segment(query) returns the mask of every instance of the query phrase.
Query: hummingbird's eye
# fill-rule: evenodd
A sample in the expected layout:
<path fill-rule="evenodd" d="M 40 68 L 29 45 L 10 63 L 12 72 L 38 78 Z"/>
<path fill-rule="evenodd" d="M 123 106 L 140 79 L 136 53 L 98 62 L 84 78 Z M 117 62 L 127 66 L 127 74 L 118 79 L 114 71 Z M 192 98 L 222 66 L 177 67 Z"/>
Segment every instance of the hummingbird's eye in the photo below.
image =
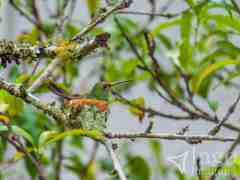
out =
<path fill-rule="evenodd" d="M 105 89 L 107 89 L 109 86 L 106 84 L 104 84 L 103 87 Z"/>
<path fill-rule="evenodd" d="M 103 84 L 103 89 L 105 89 L 105 90 L 109 88 L 111 85 L 112 84 L 106 82 L 104 83 Z"/>

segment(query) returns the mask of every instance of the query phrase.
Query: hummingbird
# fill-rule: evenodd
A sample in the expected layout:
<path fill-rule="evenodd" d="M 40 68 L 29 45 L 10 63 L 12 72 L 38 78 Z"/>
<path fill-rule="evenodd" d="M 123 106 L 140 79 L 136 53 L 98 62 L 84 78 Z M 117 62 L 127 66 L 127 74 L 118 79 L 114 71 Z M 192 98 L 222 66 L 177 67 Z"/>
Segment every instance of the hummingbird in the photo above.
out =
<path fill-rule="evenodd" d="M 106 127 L 106 125 L 109 113 L 109 105 L 112 87 L 124 84 L 129 82 L 131 80 L 123 81 L 109 82 L 105 81 L 101 81 L 96 83 L 90 91 L 91 92 L 82 95 L 76 94 L 71 94 L 67 92 L 52 81 L 48 80 L 48 86 L 49 90 L 58 96 L 64 98 L 64 107 L 63 109 L 66 114 L 69 115 L 69 121 L 64 125 L 68 129 L 73 129 L 82 128 L 88 130 L 98 130 L 103 131 Z"/>

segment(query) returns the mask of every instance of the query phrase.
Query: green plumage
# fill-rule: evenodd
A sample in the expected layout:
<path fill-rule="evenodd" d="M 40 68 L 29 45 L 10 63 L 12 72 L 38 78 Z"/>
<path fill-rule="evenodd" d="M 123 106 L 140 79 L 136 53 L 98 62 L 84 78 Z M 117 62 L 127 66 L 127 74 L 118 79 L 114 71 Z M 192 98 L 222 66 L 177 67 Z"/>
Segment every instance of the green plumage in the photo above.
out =
<path fill-rule="evenodd" d="M 109 112 L 101 112 L 96 106 L 90 105 L 85 105 L 78 109 L 70 108 L 66 109 L 66 112 L 69 113 L 70 117 L 69 121 L 65 125 L 68 129 L 72 129 L 81 128 L 88 130 L 97 130 L 102 131 L 108 126 L 106 125 Z"/>
<path fill-rule="evenodd" d="M 88 130 L 97 130 L 102 131 L 108 126 L 106 125 L 109 112 L 105 112 L 100 110 L 94 105 L 81 105 L 77 106 L 77 109 L 73 104 L 71 107 L 71 103 L 69 103 L 68 106 L 64 106 L 63 110 L 69 117 L 69 121 L 65 123 L 65 127 L 69 129 L 73 129 L 82 128 Z M 49 81 L 49 89 L 54 93 L 59 96 L 63 97 L 68 102 L 71 102 L 71 100 L 84 98 L 97 100 L 102 101 L 107 103 L 109 102 L 110 92 L 111 87 L 122 83 L 128 82 L 129 81 L 115 82 L 116 83 L 102 82 L 96 83 L 89 93 L 82 95 L 71 95 L 60 88 L 54 83 L 51 81 Z"/>

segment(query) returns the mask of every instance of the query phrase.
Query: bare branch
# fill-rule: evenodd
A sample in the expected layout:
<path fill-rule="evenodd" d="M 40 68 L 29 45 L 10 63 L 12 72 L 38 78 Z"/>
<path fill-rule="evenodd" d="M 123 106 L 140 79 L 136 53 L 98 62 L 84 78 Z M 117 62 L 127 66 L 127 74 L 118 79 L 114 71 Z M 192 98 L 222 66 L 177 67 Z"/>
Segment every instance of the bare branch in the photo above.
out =
<path fill-rule="evenodd" d="M 201 171 L 202 171 L 201 164 L 201 160 L 199 156 L 196 160 L 197 172 L 198 180 L 203 180 L 202 174 Z"/>
<path fill-rule="evenodd" d="M 176 140 L 180 140 L 189 141 L 193 140 L 210 141 L 218 141 L 223 142 L 234 141 L 237 139 L 232 137 L 225 138 L 227 137 L 220 137 L 205 135 L 183 135 L 164 133 L 106 133 L 106 137 L 110 139 L 133 139 L 137 138 L 150 139 L 157 139 Z"/>
<path fill-rule="evenodd" d="M 190 120 L 194 118 L 189 116 L 184 116 L 169 114 L 163 113 L 159 111 L 155 110 L 151 108 L 147 108 L 137 105 L 133 103 L 129 100 L 124 97 L 118 93 L 114 91 L 112 91 L 113 94 L 119 101 L 125 103 L 123 104 L 127 104 L 138 109 L 147 113 L 149 113 L 149 116 L 158 116 L 167 118 L 177 120 Z"/>
<path fill-rule="evenodd" d="M 19 12 L 19 14 L 26 18 L 28 21 L 34 25 L 46 36 L 46 33 L 42 26 L 42 25 L 39 20 L 41 19 L 36 19 L 36 20 L 34 19 L 29 15 L 22 9 L 16 4 L 14 0 L 9 0 L 10 5 L 17 11 Z M 39 14 L 34 14 L 37 15 Z M 34 13 L 36 13 L 35 11 Z"/>
<path fill-rule="evenodd" d="M 28 89 L 29 92 L 33 92 L 40 87 L 47 78 L 49 78 L 56 68 L 61 62 L 62 61 L 58 58 L 54 59 L 53 59 L 51 63 L 50 62 L 50 66 L 49 64 L 46 69 L 34 82 Z"/>
<path fill-rule="evenodd" d="M 116 154 L 113 149 L 111 144 L 109 142 L 105 142 L 104 144 L 107 151 L 112 161 L 114 168 L 114 169 L 117 173 L 120 180 L 127 180 L 127 179 L 122 169 L 122 167 Z"/>
<path fill-rule="evenodd" d="M 157 17 L 155 16 L 161 17 L 168 18 L 168 19 L 176 17 L 180 15 L 181 13 L 180 14 L 164 13 L 154 13 L 148 12 L 132 11 L 119 11 L 116 13 L 120 14 L 124 14 L 139 15 L 148 16 L 152 16 Z"/>

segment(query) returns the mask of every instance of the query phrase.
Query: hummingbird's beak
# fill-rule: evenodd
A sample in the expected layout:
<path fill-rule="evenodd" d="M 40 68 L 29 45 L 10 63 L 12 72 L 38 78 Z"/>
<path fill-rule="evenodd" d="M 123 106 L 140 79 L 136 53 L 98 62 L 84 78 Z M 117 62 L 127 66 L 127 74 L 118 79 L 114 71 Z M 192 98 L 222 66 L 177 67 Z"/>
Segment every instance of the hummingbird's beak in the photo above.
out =
<path fill-rule="evenodd" d="M 118 81 L 110 83 L 110 87 L 116 86 L 129 83 L 130 82 L 134 80 L 126 80 L 124 81 Z"/>

